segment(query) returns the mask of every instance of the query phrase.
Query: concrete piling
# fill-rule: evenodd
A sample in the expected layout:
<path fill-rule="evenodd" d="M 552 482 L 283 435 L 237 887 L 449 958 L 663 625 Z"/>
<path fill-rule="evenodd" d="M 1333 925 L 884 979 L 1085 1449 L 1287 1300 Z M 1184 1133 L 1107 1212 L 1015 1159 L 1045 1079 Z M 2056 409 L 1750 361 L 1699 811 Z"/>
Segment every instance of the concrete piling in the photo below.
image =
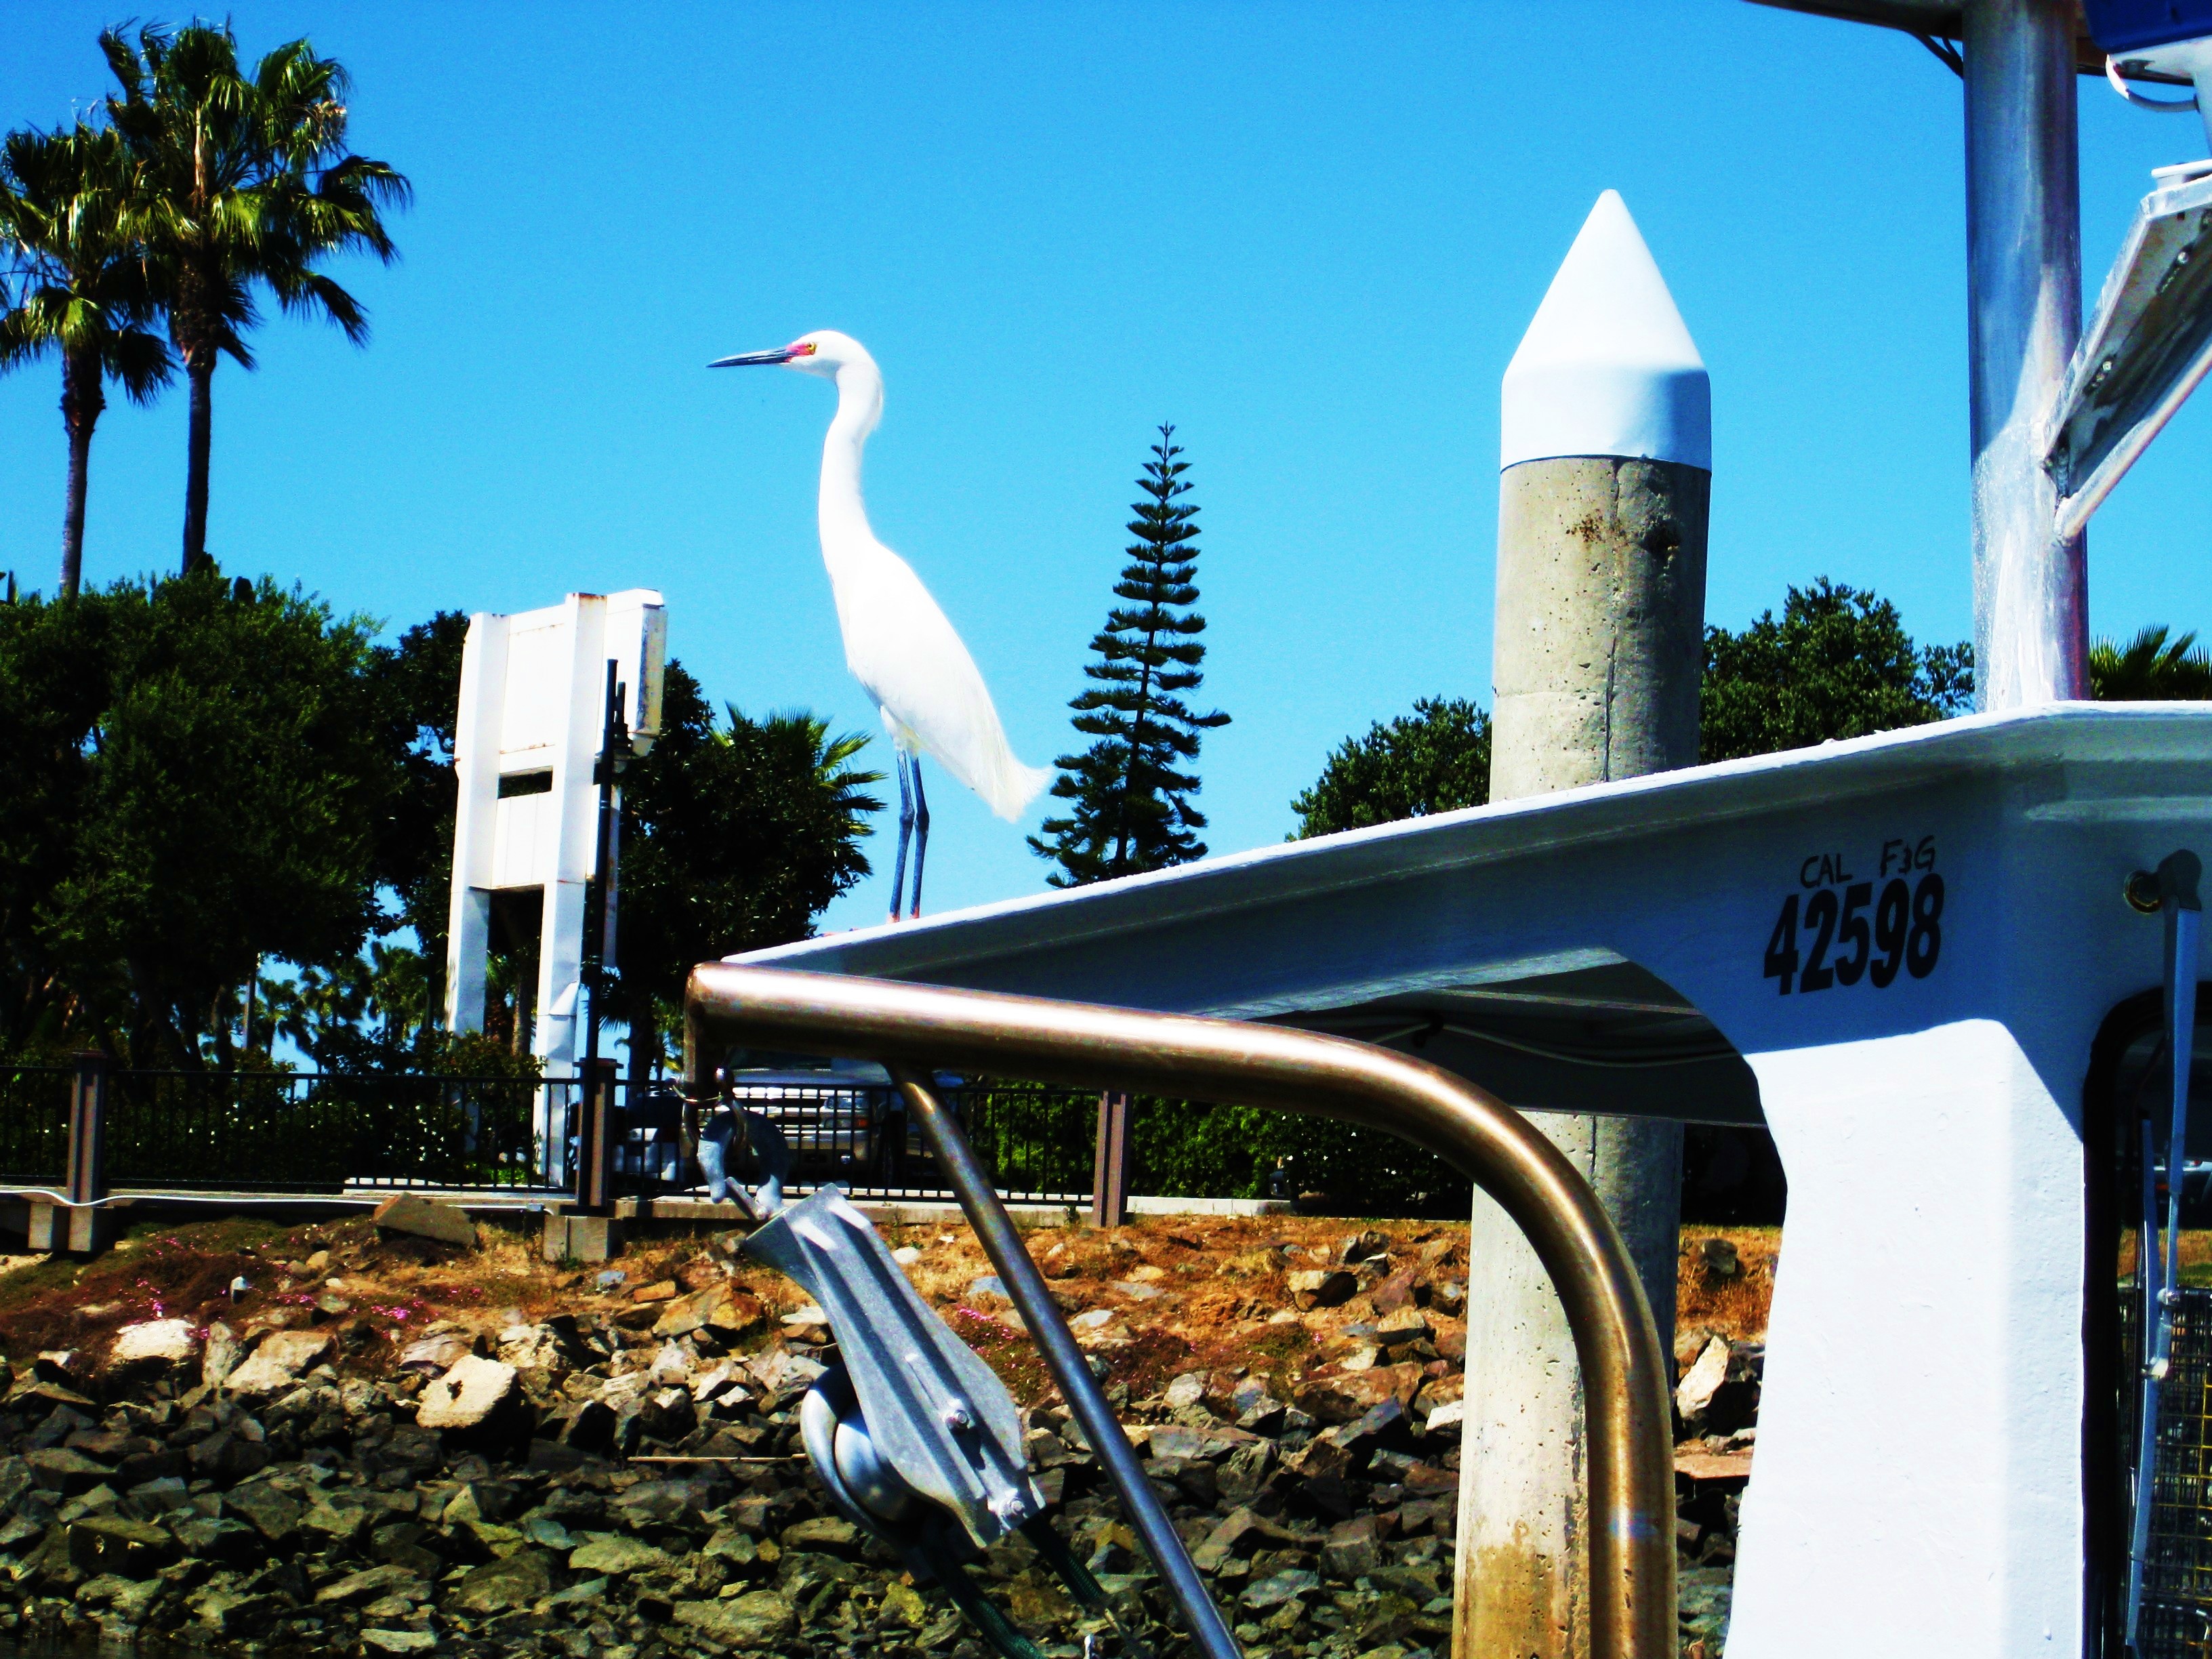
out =
<path fill-rule="evenodd" d="M 1704 366 L 1658 270 L 1618 194 L 1600 197 L 1505 375 L 1494 657 L 1493 801 L 1693 764 L 1697 758 L 1711 463 L 1709 384 Z M 1586 1504 L 1581 1384 L 1562 1308 L 1534 1255 L 1498 1206 L 1477 1194 L 1471 1231 L 1466 1399 L 1455 1614 L 1455 1658 L 1580 1659 L 1589 1652 Z M 1682 1139 L 1680 1124 L 1654 1120 L 1531 1112 L 1531 1118 L 1591 1182 L 1632 1250 L 1662 1338 L 1672 1345 Z"/>

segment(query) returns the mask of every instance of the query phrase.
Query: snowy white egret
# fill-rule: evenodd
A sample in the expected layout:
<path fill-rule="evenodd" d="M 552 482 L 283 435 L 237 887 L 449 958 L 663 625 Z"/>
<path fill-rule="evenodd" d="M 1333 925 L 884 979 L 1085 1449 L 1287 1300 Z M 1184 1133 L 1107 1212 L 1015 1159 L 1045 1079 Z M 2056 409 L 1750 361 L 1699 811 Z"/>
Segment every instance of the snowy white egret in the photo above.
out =
<path fill-rule="evenodd" d="M 780 365 L 836 381 L 839 403 L 824 441 L 818 496 L 818 529 L 850 670 L 873 699 L 893 744 L 900 791 L 900 828 L 890 918 L 898 921 L 909 839 L 915 843 L 915 873 L 910 915 L 918 916 L 929 822 L 919 761 L 927 751 L 1008 822 L 1015 820 L 1048 779 L 1048 770 L 1022 764 L 1011 750 L 984 680 L 957 632 L 912 568 L 875 538 L 866 518 L 860 483 L 862 453 L 883 412 L 883 380 L 876 362 L 858 341 L 836 331 L 817 331 L 779 349 L 726 357 L 708 366 Z"/>

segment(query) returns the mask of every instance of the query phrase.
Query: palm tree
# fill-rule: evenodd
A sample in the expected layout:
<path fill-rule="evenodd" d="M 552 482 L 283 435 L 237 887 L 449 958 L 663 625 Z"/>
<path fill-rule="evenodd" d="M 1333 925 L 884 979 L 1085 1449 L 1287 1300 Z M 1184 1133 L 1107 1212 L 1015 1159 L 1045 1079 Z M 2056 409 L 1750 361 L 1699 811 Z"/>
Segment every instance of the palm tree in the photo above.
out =
<path fill-rule="evenodd" d="M 102 32 L 100 43 L 122 90 L 106 106 L 137 166 L 140 198 L 134 225 L 191 392 L 183 567 L 188 574 L 205 558 L 213 371 L 221 355 L 252 368 L 246 337 L 261 321 L 254 291 L 265 287 L 287 312 L 324 313 L 358 346 L 368 339 L 367 315 L 356 298 L 316 267 L 329 254 L 367 250 L 388 264 L 397 255 L 379 210 L 410 200 L 409 182 L 388 165 L 346 149 L 348 75 L 337 61 L 318 57 L 304 39 L 276 48 L 244 75 L 230 27 L 196 23 L 181 28 L 143 27 L 134 47 L 118 28 Z"/>
<path fill-rule="evenodd" d="M 70 451 L 59 587 L 63 597 L 75 596 L 80 585 L 90 445 L 106 401 L 105 381 L 116 380 L 135 403 L 149 403 L 172 376 L 173 363 L 161 337 L 149 329 L 155 311 L 143 270 L 125 225 L 131 168 L 118 134 L 80 124 L 70 129 L 15 131 L 0 144 L 0 246 L 13 276 L 0 307 L 0 373 L 56 353 L 62 363 L 62 411 Z"/>
<path fill-rule="evenodd" d="M 2193 630 L 2171 639 L 2166 625 L 2147 626 L 2124 647 L 2108 640 L 2096 642 L 2090 650 L 2088 669 L 2094 698 L 2104 701 L 2212 701 L 2212 658 L 2196 646 L 2197 635 Z"/>

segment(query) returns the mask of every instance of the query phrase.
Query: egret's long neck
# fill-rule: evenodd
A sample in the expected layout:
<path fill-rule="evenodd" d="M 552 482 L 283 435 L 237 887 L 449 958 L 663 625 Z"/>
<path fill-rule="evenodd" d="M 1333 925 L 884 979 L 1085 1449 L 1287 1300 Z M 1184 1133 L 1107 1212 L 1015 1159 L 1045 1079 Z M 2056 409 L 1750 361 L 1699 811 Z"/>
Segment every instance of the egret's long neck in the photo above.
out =
<path fill-rule="evenodd" d="M 882 379 L 872 362 L 846 363 L 836 376 L 839 394 L 837 410 L 826 435 L 819 483 L 818 526 L 824 556 L 834 580 L 839 574 L 840 556 L 872 544 L 873 538 L 867 521 L 861 486 L 861 464 L 866 441 L 880 420 L 883 400 Z"/>

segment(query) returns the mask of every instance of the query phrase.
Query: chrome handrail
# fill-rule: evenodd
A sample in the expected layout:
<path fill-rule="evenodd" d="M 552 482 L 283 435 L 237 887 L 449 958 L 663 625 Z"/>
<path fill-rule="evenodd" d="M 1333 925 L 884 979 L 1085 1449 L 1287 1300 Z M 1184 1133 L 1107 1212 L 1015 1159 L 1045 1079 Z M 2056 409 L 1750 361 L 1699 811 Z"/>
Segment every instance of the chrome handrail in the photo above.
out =
<path fill-rule="evenodd" d="M 1292 1029 L 862 978 L 710 963 L 694 969 L 686 994 L 686 1073 L 696 1080 L 712 1073 L 705 1056 L 709 1036 L 915 1067 L 942 1066 L 1286 1109 L 1385 1129 L 1441 1156 L 1486 1191 L 1521 1226 L 1565 1305 L 1583 1381 L 1588 1444 L 1590 1653 L 1593 1659 L 1671 1659 L 1677 1649 L 1671 1421 L 1665 1364 L 1642 1287 L 1620 1236 L 1583 1176 L 1517 1112 L 1453 1073 L 1395 1052 Z"/>

